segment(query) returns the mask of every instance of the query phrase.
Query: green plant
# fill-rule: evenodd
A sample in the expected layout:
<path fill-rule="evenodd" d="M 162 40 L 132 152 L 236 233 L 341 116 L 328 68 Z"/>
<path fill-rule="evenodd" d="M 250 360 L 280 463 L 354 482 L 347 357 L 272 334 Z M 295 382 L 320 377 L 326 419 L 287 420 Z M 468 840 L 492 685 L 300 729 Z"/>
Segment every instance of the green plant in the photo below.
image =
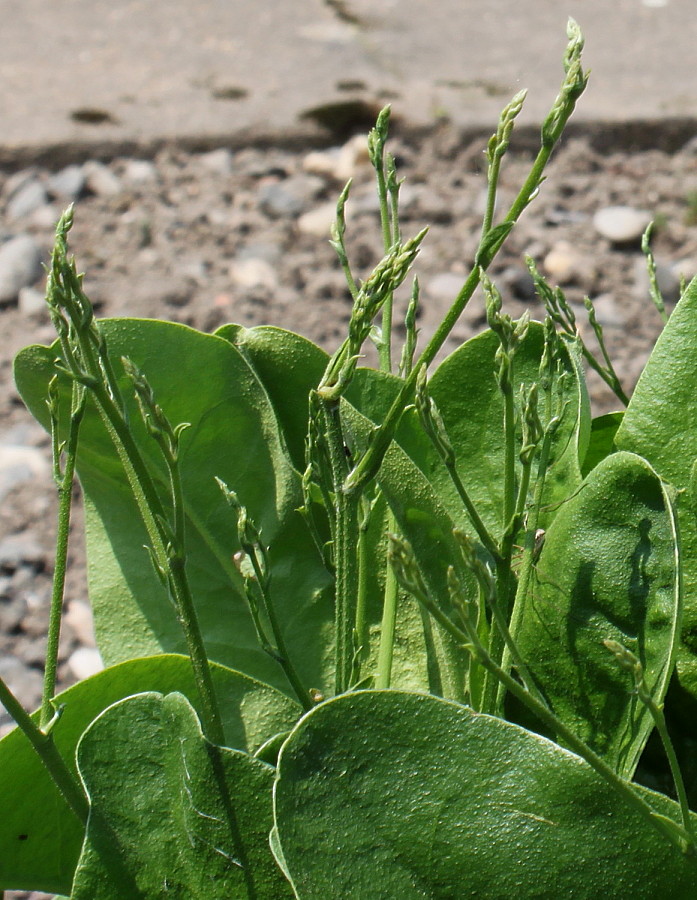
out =
<path fill-rule="evenodd" d="M 0 681 L 0 698 L 20 726 L 0 743 L 0 886 L 69 892 L 73 900 L 110 898 L 572 896 L 692 896 L 697 867 L 695 824 L 679 762 L 688 772 L 697 684 L 697 487 L 697 405 L 692 378 L 697 349 L 697 282 L 691 283 L 664 329 L 630 402 L 622 390 L 589 301 L 588 312 L 602 352 L 599 361 L 581 342 L 570 305 L 529 265 L 548 315 L 544 323 L 510 319 L 486 270 L 541 183 L 545 165 L 588 79 L 581 66 L 582 37 L 572 21 L 561 91 L 543 125 L 540 151 L 507 215 L 493 223 L 499 171 L 524 94 L 512 99 L 488 145 L 488 198 L 476 262 L 442 324 L 417 356 L 418 282 L 414 281 L 399 364 L 394 357 L 393 302 L 425 235 L 402 239 L 396 166 L 385 149 L 389 111 L 383 111 L 368 141 L 380 198 L 384 256 L 364 283 L 355 280 L 344 244 L 347 186 L 339 200 L 333 240 L 354 301 L 347 339 L 331 357 L 299 335 L 268 327 L 224 326 L 212 336 L 166 322 L 131 319 L 96 321 L 66 244 L 72 211 L 59 224 L 46 295 L 59 338 L 52 347 L 29 346 L 16 358 L 15 378 L 29 409 L 51 431 L 61 508 L 44 703 L 30 718 Z M 91 598 L 105 671 L 54 697 L 55 662 L 74 466 L 84 489 Z M 479 284 L 484 288 L 489 329 L 461 346 L 428 376 L 428 369 Z M 584 357 L 628 405 L 625 412 L 591 419 L 583 372 Z M 368 338 L 378 345 L 380 370 L 358 366 Z M 660 793 L 631 781 L 639 771 L 663 789 Z M 645 746 L 653 733 L 664 746 L 648 757 Z"/>

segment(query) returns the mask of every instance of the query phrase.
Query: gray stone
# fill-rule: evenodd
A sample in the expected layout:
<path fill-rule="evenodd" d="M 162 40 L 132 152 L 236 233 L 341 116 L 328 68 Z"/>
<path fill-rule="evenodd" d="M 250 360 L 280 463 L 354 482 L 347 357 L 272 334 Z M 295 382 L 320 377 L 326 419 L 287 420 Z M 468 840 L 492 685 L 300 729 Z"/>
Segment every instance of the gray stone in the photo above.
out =
<path fill-rule="evenodd" d="M 598 210 L 593 217 L 593 226 L 600 235 L 617 244 L 636 242 L 640 240 L 647 226 L 652 220 L 652 215 L 649 211 L 636 209 L 628 206 L 610 206 Z"/>
<path fill-rule="evenodd" d="M 1 656 L 0 661 L 0 675 L 17 699 L 26 710 L 36 709 L 40 701 L 43 684 L 42 674 L 37 670 L 24 665 L 21 660 L 13 656 Z"/>
<path fill-rule="evenodd" d="M 266 214 L 275 218 L 288 217 L 297 217 L 305 211 L 312 201 L 323 188 L 324 184 L 320 179 L 309 176 L 294 176 L 281 181 L 273 181 L 261 186 L 258 197 L 259 206 Z"/>
<path fill-rule="evenodd" d="M 424 285 L 424 289 L 426 294 L 433 299 L 448 302 L 452 302 L 458 294 L 462 287 L 465 279 L 463 275 L 451 272 L 445 272 L 436 275 L 428 280 Z"/>
<path fill-rule="evenodd" d="M 46 191 L 43 185 L 38 179 L 33 179 L 24 184 L 20 189 L 11 196 L 7 203 L 6 212 L 7 218 L 11 221 L 15 221 L 26 217 L 42 207 L 46 204 L 48 199 Z"/>
<path fill-rule="evenodd" d="M 626 324 L 626 317 L 622 312 L 613 295 L 606 293 L 593 298 L 593 304 L 598 322 L 604 327 L 619 327 Z"/>
<path fill-rule="evenodd" d="M 114 196 L 118 194 L 122 191 L 122 185 L 121 181 L 112 171 L 109 167 L 97 161 L 88 161 L 83 166 L 86 184 L 90 191 L 99 196 Z"/>
<path fill-rule="evenodd" d="M 80 197 L 85 188 L 85 174 L 82 167 L 77 165 L 69 165 L 49 177 L 47 184 L 49 193 L 57 200 L 72 202 Z"/>
<path fill-rule="evenodd" d="M 676 303 L 680 295 L 680 276 L 671 266 L 656 260 L 656 275 L 659 291 L 665 303 L 671 304 Z M 634 293 L 638 300 L 645 301 L 650 297 L 650 285 L 645 256 L 638 256 L 635 262 L 634 279 Z"/>
<path fill-rule="evenodd" d="M 14 571 L 24 564 L 39 569 L 45 566 L 47 559 L 47 553 L 34 536 L 28 532 L 8 536 L 0 541 L 0 568 L 6 571 Z"/>
<path fill-rule="evenodd" d="M 30 236 L 23 233 L 12 238 L 0 246 L 0 304 L 16 301 L 21 288 L 34 284 L 44 273 L 41 266 L 42 252 L 36 241 Z"/>
<path fill-rule="evenodd" d="M 0 501 L 11 490 L 20 484 L 32 481 L 48 480 L 50 473 L 50 466 L 44 453 L 35 447 L 9 444 L 0 444 Z"/>

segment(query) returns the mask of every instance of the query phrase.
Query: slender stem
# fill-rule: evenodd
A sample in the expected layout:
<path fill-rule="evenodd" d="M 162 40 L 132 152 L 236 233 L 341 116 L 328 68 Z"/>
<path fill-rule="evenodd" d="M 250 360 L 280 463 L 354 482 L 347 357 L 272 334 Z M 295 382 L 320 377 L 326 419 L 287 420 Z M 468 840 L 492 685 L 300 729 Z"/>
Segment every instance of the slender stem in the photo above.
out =
<path fill-rule="evenodd" d="M 503 529 L 504 533 L 509 530 L 515 511 L 517 494 L 515 485 L 516 477 L 515 466 L 517 454 L 516 449 L 516 432 L 515 407 L 512 384 L 512 373 L 508 373 L 501 387 L 504 403 L 504 414 L 503 418 L 504 434 L 504 484 L 503 507 Z"/>
<path fill-rule="evenodd" d="M 358 560 L 354 541 L 359 525 L 359 507 L 360 497 L 356 495 L 348 496 L 343 489 L 347 466 L 338 402 L 320 399 L 324 417 L 324 425 L 333 482 L 334 521 L 335 598 L 335 690 L 337 694 L 342 693 L 350 687 L 354 653 L 353 640 L 355 620 L 355 609 L 358 591 Z"/>
<path fill-rule="evenodd" d="M 49 619 L 40 718 L 40 727 L 45 730 L 54 715 L 52 700 L 55 694 L 62 610 L 65 586 L 72 500 L 72 492 L 75 469 L 79 428 L 84 411 L 86 395 L 83 387 L 73 382 L 71 410 L 68 438 L 65 447 L 65 466 L 61 473 L 60 459 L 62 454 L 58 432 L 57 408 L 52 414 L 52 437 L 54 477 L 56 481 L 59 501 L 55 563 Z"/>
<path fill-rule="evenodd" d="M 358 541 L 358 590 L 356 606 L 355 631 L 355 641 L 356 649 L 351 680 L 351 685 L 357 684 L 361 679 L 361 666 L 368 653 L 368 645 L 369 639 L 367 617 L 368 589 L 369 550 L 368 531 L 371 516 L 374 505 L 363 498 L 361 505 L 361 516 L 359 524 Z"/>
<path fill-rule="evenodd" d="M 4 681 L 0 677 L 0 701 L 29 741 L 65 800 L 83 825 L 88 821 L 89 804 L 81 787 L 56 748 L 52 735 L 43 731 L 26 712 Z"/>
<path fill-rule="evenodd" d="M 667 729 L 665 718 L 662 710 L 655 702 L 651 696 L 647 694 L 643 699 L 649 710 L 655 724 L 664 747 L 665 752 L 668 759 L 680 807 L 684 830 L 690 835 L 693 845 L 695 844 L 695 837 L 688 800 L 682 775 L 673 744 Z"/>
<path fill-rule="evenodd" d="M 274 603 L 268 588 L 268 579 L 263 572 L 256 554 L 250 555 L 252 563 L 276 645 L 277 652 L 274 657 L 282 668 L 304 710 L 309 711 L 314 705 L 295 668 L 289 655 Z"/>
<path fill-rule="evenodd" d="M 398 583 L 392 566 L 388 564 L 385 571 L 385 585 L 377 667 L 376 688 L 385 689 L 390 688 L 393 658 L 398 597 Z M 390 512 L 388 522 L 388 531 L 393 532 L 396 525 L 394 515 Z"/>

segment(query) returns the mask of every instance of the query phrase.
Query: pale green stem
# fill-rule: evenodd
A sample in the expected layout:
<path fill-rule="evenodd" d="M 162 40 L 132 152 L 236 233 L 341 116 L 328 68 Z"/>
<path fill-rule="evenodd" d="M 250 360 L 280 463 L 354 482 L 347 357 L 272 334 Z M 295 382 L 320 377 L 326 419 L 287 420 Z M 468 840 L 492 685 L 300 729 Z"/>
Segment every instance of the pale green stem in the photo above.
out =
<path fill-rule="evenodd" d="M 688 800 L 682 775 L 673 744 L 667 729 L 665 718 L 662 710 L 647 692 L 641 698 L 646 705 L 652 717 L 664 747 L 665 752 L 668 759 L 681 811 L 683 826 L 686 832 L 690 835 L 691 843 L 695 846 L 695 837 Z"/>
<path fill-rule="evenodd" d="M 388 564 L 385 570 L 385 584 L 378 659 L 377 664 L 376 689 L 386 689 L 390 687 L 392 669 L 399 586 L 392 566 Z M 392 532 L 396 525 L 394 515 L 390 512 L 388 522 L 388 531 Z"/>
<path fill-rule="evenodd" d="M 356 495 L 348 496 L 343 489 L 347 469 L 342 430 L 338 405 L 338 401 L 321 401 L 333 483 L 333 509 L 335 524 L 333 532 L 335 571 L 335 690 L 338 695 L 350 687 L 354 653 L 353 640 L 355 625 L 355 609 L 357 600 L 359 579 L 357 553 L 354 543 L 359 526 L 359 507 L 360 497 Z"/>
<path fill-rule="evenodd" d="M 250 556 L 271 629 L 273 634 L 277 652 L 273 654 L 274 659 L 279 663 L 295 693 L 298 700 L 305 711 L 309 711 L 314 705 L 295 668 L 289 655 L 274 603 L 267 586 L 267 578 L 261 568 L 257 555 L 253 552 Z"/>
<path fill-rule="evenodd" d="M 0 677 L 0 701 L 29 741 L 54 782 L 68 804 L 83 825 L 86 825 L 89 812 L 89 804 L 77 780 L 59 753 L 53 741 L 52 735 L 41 730 L 30 716 L 26 712 L 4 681 Z"/>
<path fill-rule="evenodd" d="M 73 484 L 77 452 L 79 428 L 84 411 L 85 401 L 84 389 L 74 382 L 68 438 L 64 449 L 65 455 L 65 470 L 61 471 L 60 459 L 62 454 L 58 432 L 58 421 L 52 416 L 53 469 L 59 498 L 58 520 L 55 563 L 47 638 L 40 721 L 40 727 L 45 730 L 54 715 L 52 702 L 55 692 L 60 635 L 60 628 L 66 576 Z"/>

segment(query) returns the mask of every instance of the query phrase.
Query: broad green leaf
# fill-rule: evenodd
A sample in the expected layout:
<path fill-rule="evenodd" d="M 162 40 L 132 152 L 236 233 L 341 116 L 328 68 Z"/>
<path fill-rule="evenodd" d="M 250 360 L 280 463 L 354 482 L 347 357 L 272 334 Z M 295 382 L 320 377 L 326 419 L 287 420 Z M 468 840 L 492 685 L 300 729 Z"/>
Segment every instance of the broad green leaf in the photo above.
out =
<path fill-rule="evenodd" d="M 582 473 L 584 477 L 597 465 L 615 450 L 615 436 L 624 416 L 624 412 L 613 412 L 594 418 L 591 423 L 591 432 L 587 451 L 583 460 Z"/>
<path fill-rule="evenodd" d="M 191 423 L 182 436 L 181 469 L 187 516 L 188 573 L 209 657 L 291 692 L 280 667 L 259 646 L 232 554 L 238 550 L 236 516 L 227 505 L 214 479 L 217 475 L 236 491 L 270 547 L 272 594 L 294 664 L 308 687 L 324 688 L 331 680 L 331 610 L 328 573 L 296 509 L 301 503 L 299 476 L 288 458 L 273 408 L 261 383 L 239 351 L 226 340 L 171 323 L 125 319 L 101 322 L 115 368 L 121 374 L 120 357 L 129 356 L 145 374 L 171 423 Z M 95 409 L 89 406 L 81 431 L 78 470 L 85 493 L 90 596 L 94 607 L 98 642 L 106 662 L 113 663 L 138 655 L 185 650 L 182 633 L 169 600 L 142 548 L 148 541 L 141 519 L 112 443 Z M 46 389 L 59 348 L 29 347 L 16 359 L 15 372 L 19 389 L 33 414 L 46 426 Z M 129 400 L 130 429 L 161 491 L 165 508 L 169 508 L 167 477 L 157 446 L 144 429 L 134 400 Z M 121 375 L 123 396 L 131 397 L 128 381 Z"/>
<path fill-rule="evenodd" d="M 71 900 L 146 900 L 162 896 L 192 900 L 227 900 L 231 897 L 275 900 L 294 895 L 273 858 L 268 841 L 272 821 L 271 791 L 275 769 L 242 752 L 213 746 L 204 739 L 195 712 L 183 694 L 144 693 L 116 703 L 101 713 L 81 737 L 77 753 L 78 767 L 90 801 L 90 813 L 85 840 L 75 876 Z"/>
<path fill-rule="evenodd" d="M 594 468 L 576 495 L 562 506 L 547 533 L 533 576 L 517 640 L 519 650 L 556 715 L 625 778 L 631 778 L 654 723 L 648 711 L 635 695 L 631 675 L 620 670 L 613 656 L 602 643 L 612 638 L 634 653 L 643 665 L 646 681 L 656 703 L 661 705 L 670 679 L 679 632 L 680 600 L 676 523 L 669 495 L 659 477 L 642 458 L 622 451 L 608 457 Z"/>
<path fill-rule="evenodd" d="M 83 829 L 57 790 L 30 744 L 18 728 L 0 741 L 0 795 L 3 799 L 3 814 L 0 818 L 0 888 L 68 892 L 83 837 Z M 136 659 L 107 669 L 58 695 L 55 702 L 63 712 L 53 731 L 56 746 L 67 763 L 74 768 L 75 750 L 80 737 L 91 721 L 108 706 L 127 696 L 144 691 L 181 692 L 198 707 L 197 693 L 189 659 L 183 656 L 167 655 Z M 300 714 L 300 708 L 286 696 L 270 687 L 214 663 L 211 667 L 228 746 L 252 753 L 272 735 L 291 728 Z"/>
<path fill-rule="evenodd" d="M 684 606 L 680 645 L 677 657 L 677 672 L 681 686 L 697 700 L 697 515 L 688 495 L 681 492 L 689 488 L 693 463 L 697 457 L 697 278 L 687 288 L 658 339 L 636 387 L 615 439 L 617 448 L 635 452 L 647 459 L 660 476 L 678 489 L 678 517 L 681 540 L 681 554 L 684 583 Z"/>
<path fill-rule="evenodd" d="M 310 391 L 318 386 L 326 368 L 329 358 L 323 350 L 305 338 L 292 332 L 271 326 L 259 326 L 249 329 L 238 325 L 230 324 L 221 327 L 214 334 L 233 343 L 248 361 L 266 390 L 285 438 L 293 464 L 300 472 L 305 470 L 305 443 L 308 425 L 308 398 Z"/>
<path fill-rule="evenodd" d="M 274 795 L 275 838 L 300 900 L 342 900 L 349 897 L 449 900 L 471 896 L 496 900 L 568 897 L 583 900 L 611 897 L 649 900 L 669 894 L 675 900 L 693 899 L 697 866 L 613 791 L 584 761 L 546 739 L 510 723 L 431 696 L 393 692 L 365 692 L 340 696 L 316 708 L 299 722 L 281 751 Z M 677 804 L 644 788 L 635 789 L 660 814 L 679 817 Z"/>

